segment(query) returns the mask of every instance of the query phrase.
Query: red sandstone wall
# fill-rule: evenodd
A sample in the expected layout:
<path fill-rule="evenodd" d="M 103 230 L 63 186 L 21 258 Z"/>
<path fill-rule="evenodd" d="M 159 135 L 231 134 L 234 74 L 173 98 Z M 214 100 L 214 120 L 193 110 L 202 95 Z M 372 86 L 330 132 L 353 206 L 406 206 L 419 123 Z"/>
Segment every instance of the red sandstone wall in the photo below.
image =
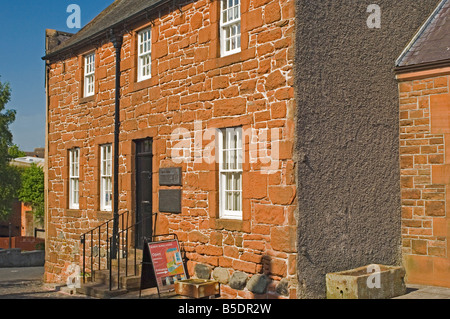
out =
<path fill-rule="evenodd" d="M 407 280 L 412 283 L 436 285 L 450 287 L 450 269 L 449 246 L 450 224 L 449 213 L 449 184 L 448 165 L 450 161 L 450 138 L 449 112 L 448 106 L 450 102 L 448 76 L 435 76 L 431 75 L 408 79 L 408 75 L 402 76 L 406 79 L 399 83 L 400 97 L 400 135 L 402 206 L 402 225 L 404 262 L 407 272 Z"/>

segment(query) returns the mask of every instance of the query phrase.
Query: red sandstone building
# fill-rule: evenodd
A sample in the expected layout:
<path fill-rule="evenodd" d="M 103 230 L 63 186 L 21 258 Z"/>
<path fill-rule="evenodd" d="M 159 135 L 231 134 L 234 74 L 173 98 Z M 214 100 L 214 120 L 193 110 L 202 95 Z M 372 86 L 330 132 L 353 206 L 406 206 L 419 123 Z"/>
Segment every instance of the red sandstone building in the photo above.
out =
<path fill-rule="evenodd" d="M 266 274 L 273 280 L 266 292 L 277 296 L 276 287 L 283 280 L 285 297 L 296 296 L 296 232 L 295 205 L 296 189 L 293 158 L 295 105 L 293 83 L 294 2 L 290 0 L 270 1 L 238 1 L 196 1 L 177 7 L 170 1 L 132 1 L 115 2 L 75 35 L 48 30 L 47 34 L 48 154 L 48 199 L 45 280 L 49 282 L 64 282 L 68 276 L 67 267 L 72 263 L 82 264 L 80 235 L 113 218 L 115 208 L 120 215 L 129 212 L 127 225 L 134 224 L 157 212 L 157 219 L 139 225 L 130 248 L 142 246 L 142 237 L 154 234 L 176 233 L 187 260 L 187 271 L 194 276 L 196 264 L 206 265 L 212 271 L 218 268 L 231 276 L 238 271 L 250 275 L 262 273 L 263 260 L 268 260 Z M 181 183 L 169 186 L 161 180 L 162 169 L 181 169 Z M 225 278 L 221 292 L 224 297 L 251 297 L 252 292 L 230 288 Z M 181 201 L 175 210 L 159 207 L 163 191 L 169 191 L 168 202 L 177 201 L 177 190 L 181 190 Z M 114 180 L 114 151 L 118 151 L 118 179 Z M 119 106 L 120 128 L 115 131 L 115 106 Z M 103 251 L 105 245 L 102 229 L 102 244 L 92 244 Z M 118 189 L 117 204 L 114 197 L 115 181 Z M 120 52 L 120 70 L 115 65 Z M 119 70 L 119 81 L 114 80 Z"/>
<path fill-rule="evenodd" d="M 142 248 L 143 237 L 168 233 L 177 235 L 190 276 L 220 280 L 222 298 L 322 298 L 325 294 L 325 274 L 375 263 L 402 265 L 401 244 L 409 281 L 448 285 L 448 239 L 448 220 L 443 210 L 446 184 L 429 180 L 440 169 L 445 169 L 443 133 L 433 131 L 414 136 L 405 132 L 413 127 L 428 128 L 424 102 L 420 95 L 446 93 L 448 81 L 443 76 L 420 84 L 407 79 L 400 84 L 401 122 L 400 147 L 398 141 L 398 94 L 391 63 L 438 3 L 434 0 L 382 2 L 383 22 L 381 29 L 369 28 L 365 20 L 367 5 L 343 0 L 337 7 L 334 1 L 250 0 L 211 1 L 117 0 L 75 35 L 47 29 L 46 44 L 47 95 L 46 282 L 65 282 L 75 265 L 84 266 L 87 274 L 105 266 L 114 223 L 119 232 L 132 226 L 131 236 L 119 248 L 119 256 Z M 414 268 L 418 262 L 436 269 L 419 278 L 423 268 Z M 400 151 L 402 169 L 397 165 Z M 118 215 L 119 226 L 112 221 Z"/>
<path fill-rule="evenodd" d="M 403 256 L 409 282 L 414 283 L 450 287 L 450 223 L 449 174 L 448 165 L 450 161 L 449 145 L 450 141 L 449 106 L 449 78 L 450 72 L 449 63 L 448 40 L 450 28 L 449 16 L 450 1 L 443 0 L 404 52 L 397 62 L 397 79 L 399 83 L 400 105 L 400 152 L 402 199 L 402 220 Z"/>

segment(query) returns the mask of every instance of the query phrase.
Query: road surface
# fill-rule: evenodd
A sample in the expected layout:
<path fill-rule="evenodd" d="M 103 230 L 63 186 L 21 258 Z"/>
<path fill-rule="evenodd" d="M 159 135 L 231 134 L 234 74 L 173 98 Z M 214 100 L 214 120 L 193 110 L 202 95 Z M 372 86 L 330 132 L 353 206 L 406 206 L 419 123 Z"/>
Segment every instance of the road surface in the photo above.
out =
<path fill-rule="evenodd" d="M 21 268 L 0 268 L 0 299 L 49 299 L 86 298 L 84 295 L 78 295 L 74 296 L 60 292 L 58 288 L 54 288 L 46 285 L 43 282 L 44 267 L 25 267 Z"/>

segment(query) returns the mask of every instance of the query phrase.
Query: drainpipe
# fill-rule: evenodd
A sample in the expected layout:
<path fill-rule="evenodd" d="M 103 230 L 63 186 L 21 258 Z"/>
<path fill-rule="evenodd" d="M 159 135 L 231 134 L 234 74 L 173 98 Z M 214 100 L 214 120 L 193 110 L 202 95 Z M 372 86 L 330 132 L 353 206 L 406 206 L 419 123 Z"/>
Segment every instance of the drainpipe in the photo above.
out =
<path fill-rule="evenodd" d="M 45 207 L 44 220 L 44 229 L 49 229 L 50 218 L 48 197 L 49 191 L 48 181 L 49 153 L 49 111 L 50 101 L 49 84 L 50 68 L 50 64 L 49 60 L 45 60 L 45 101 L 46 105 L 45 136 L 45 146 L 44 179 L 44 203 Z M 45 52 L 47 53 L 49 49 L 49 35 L 47 30 L 45 36 Z M 51 245 L 46 244 L 44 247 L 45 255 L 44 259 L 46 261 L 49 254 L 49 246 Z M 44 232 L 44 242 L 49 243 L 48 232 Z"/>
<path fill-rule="evenodd" d="M 111 29 L 111 41 L 115 49 L 116 62 L 115 87 L 115 104 L 114 137 L 114 149 L 113 172 L 113 179 L 114 183 L 113 188 L 113 210 L 114 208 L 113 217 L 113 229 L 112 254 L 111 258 L 115 259 L 117 257 L 118 245 L 117 238 L 119 230 L 119 188 L 118 184 L 119 160 L 119 143 L 120 121 L 120 76 L 121 72 L 120 69 L 122 41 L 122 36 L 115 34 Z"/>

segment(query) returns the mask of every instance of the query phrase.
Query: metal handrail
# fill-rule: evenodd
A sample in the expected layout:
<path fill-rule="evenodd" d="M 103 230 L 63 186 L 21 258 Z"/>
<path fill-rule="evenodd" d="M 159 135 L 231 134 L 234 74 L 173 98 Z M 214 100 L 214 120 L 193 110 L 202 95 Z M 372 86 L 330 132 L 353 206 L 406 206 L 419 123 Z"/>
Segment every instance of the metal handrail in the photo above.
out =
<path fill-rule="evenodd" d="M 155 220 L 153 234 L 156 229 L 156 224 L 157 212 L 147 217 L 142 219 L 138 222 L 131 225 L 127 227 L 123 227 L 123 218 L 122 221 L 122 230 L 117 233 L 116 241 L 119 245 L 125 246 L 127 249 L 125 253 L 125 277 L 129 276 L 128 275 L 128 250 L 129 244 L 128 240 L 129 232 L 133 227 L 136 231 L 136 227 L 145 221 L 154 217 L 152 216 L 155 215 Z M 119 251 L 117 261 L 117 289 L 120 289 L 120 247 Z M 112 291 L 112 270 L 111 257 L 109 260 L 109 290 Z M 134 250 L 134 276 L 138 275 L 137 274 L 137 260 L 136 247 Z M 108 240 L 108 242 L 112 242 L 114 236 L 111 236 Z M 111 245 L 108 246 L 112 249 Z"/>
<path fill-rule="evenodd" d="M 111 260 L 110 256 L 113 256 L 110 251 L 109 238 L 109 223 L 113 222 L 115 218 L 111 218 L 113 219 L 108 220 L 87 232 L 83 233 L 80 237 L 81 242 L 83 246 L 83 283 L 85 283 L 86 271 L 86 236 L 89 235 L 91 236 L 90 263 L 90 270 L 93 275 L 94 269 L 93 251 L 94 245 L 94 234 L 98 229 L 98 270 L 101 270 L 101 240 L 102 234 L 101 230 L 106 224 L 106 250 L 107 254 L 106 258 Z M 128 222 L 129 211 L 126 211 L 118 216 L 119 219 L 122 218 L 122 229 L 123 225 L 124 216 L 127 215 L 127 224 Z"/>
<path fill-rule="evenodd" d="M 114 235 L 109 236 L 109 224 L 115 220 L 113 218 L 82 234 L 80 237 L 81 242 L 83 246 L 83 284 L 86 280 L 86 236 L 90 235 L 90 270 L 92 275 L 94 275 L 94 236 L 98 231 L 98 270 L 101 270 L 101 242 L 102 236 L 105 232 L 101 233 L 102 228 L 106 226 L 106 266 L 109 271 L 109 290 L 112 290 L 112 256 L 117 256 L 117 276 L 118 282 L 117 289 L 120 289 L 120 269 L 121 247 L 122 249 L 122 257 L 125 256 L 125 276 L 128 276 L 128 251 L 129 243 L 128 239 L 130 230 L 134 229 L 136 234 L 136 227 L 142 223 L 155 216 L 154 228 L 152 231 L 154 234 L 156 226 L 157 213 L 152 214 L 148 217 L 141 219 L 139 222 L 129 225 L 129 211 L 126 211 L 118 216 L 118 225 L 121 228 L 114 239 Z M 137 276 L 137 256 L 136 249 L 134 249 L 134 275 Z M 112 240 L 115 240 L 117 252 L 113 252 Z M 124 249 L 125 246 L 126 252 Z"/>

